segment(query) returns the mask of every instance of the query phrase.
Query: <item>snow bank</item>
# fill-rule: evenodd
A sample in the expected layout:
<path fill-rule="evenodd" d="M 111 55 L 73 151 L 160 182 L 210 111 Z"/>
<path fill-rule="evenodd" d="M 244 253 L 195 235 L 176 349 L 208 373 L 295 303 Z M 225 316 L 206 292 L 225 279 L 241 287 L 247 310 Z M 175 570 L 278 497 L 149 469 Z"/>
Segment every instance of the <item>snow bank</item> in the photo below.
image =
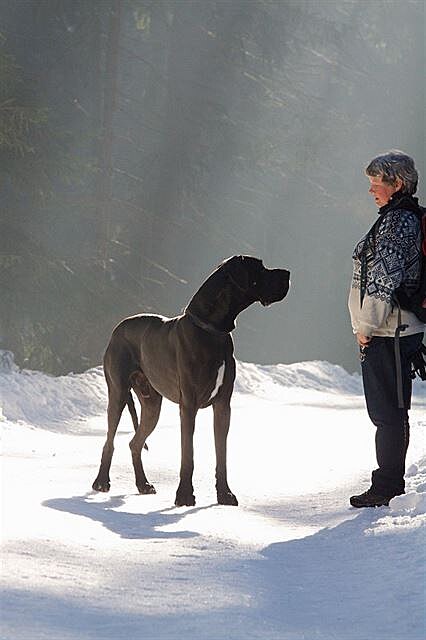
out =
<path fill-rule="evenodd" d="M 57 428 L 60 423 L 82 417 L 89 417 L 105 411 L 106 405 L 106 388 L 101 366 L 80 374 L 72 374 L 56 377 L 47 375 L 37 371 L 20 370 L 14 362 L 13 355 L 10 351 L 0 351 L 0 420 L 5 418 L 13 422 L 24 422 L 37 426 L 53 427 Z"/>
<path fill-rule="evenodd" d="M 361 374 L 357 373 L 350 374 L 341 366 L 324 361 L 309 361 L 291 364 L 261 365 L 237 361 L 237 376 L 235 386 L 235 392 L 254 394 L 264 397 L 272 394 L 281 393 L 285 390 L 303 392 L 305 399 L 310 392 L 341 396 L 359 396 L 363 395 Z M 415 399 L 426 400 L 426 386 L 417 377 L 413 383 L 413 391 Z"/>
<path fill-rule="evenodd" d="M 360 374 L 350 374 L 340 366 L 321 361 L 309 361 L 294 364 L 260 365 L 241 362 L 237 363 L 237 376 L 235 388 L 237 392 L 261 395 L 267 395 L 287 389 L 298 389 L 304 391 L 324 392 L 333 394 L 358 395 L 362 394 L 362 386 Z"/>
<path fill-rule="evenodd" d="M 58 428 L 59 423 L 79 418 L 88 418 L 106 410 L 106 388 L 102 367 L 93 368 L 84 373 L 55 377 L 35 371 L 21 370 L 15 363 L 11 351 L 0 351 L 0 370 L 1 410 L 4 418 L 14 422 L 22 421 L 33 425 Z M 237 362 L 237 375 L 234 392 L 267 398 L 278 398 L 290 403 L 299 402 L 302 395 L 306 403 L 309 399 L 307 393 L 329 393 L 337 396 L 346 395 L 358 396 L 362 393 L 360 375 L 347 373 L 342 367 L 325 362 L 316 361 L 291 364 L 265 365 Z"/>
<path fill-rule="evenodd" d="M 0 416 L 14 422 L 22 421 L 33 425 L 57 428 L 60 423 L 79 418 L 87 418 L 106 411 L 106 388 L 102 367 L 93 368 L 83 373 L 55 377 L 35 371 L 22 370 L 15 364 L 12 352 L 0 350 Z M 362 382 L 359 374 L 350 374 L 341 367 L 327 362 L 316 361 L 291 364 L 260 365 L 238 361 L 235 392 L 265 398 L 277 400 L 290 404 L 311 403 L 313 398 L 322 404 L 332 403 L 329 395 L 340 401 L 343 397 L 362 403 Z M 417 384 L 415 388 L 416 397 L 426 399 L 426 385 Z"/>

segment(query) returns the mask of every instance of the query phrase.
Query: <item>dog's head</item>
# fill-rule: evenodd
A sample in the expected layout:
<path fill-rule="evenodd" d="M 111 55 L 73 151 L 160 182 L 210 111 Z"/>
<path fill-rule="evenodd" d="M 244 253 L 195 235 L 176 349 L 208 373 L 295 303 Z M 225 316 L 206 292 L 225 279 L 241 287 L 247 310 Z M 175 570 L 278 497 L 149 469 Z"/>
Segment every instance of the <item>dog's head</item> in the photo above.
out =
<path fill-rule="evenodd" d="M 223 264 L 227 277 L 239 290 L 247 295 L 253 302 L 258 301 L 264 306 L 283 300 L 287 294 L 290 286 L 290 271 L 283 269 L 269 269 L 264 266 L 262 260 L 251 256 L 239 255 L 228 259 Z"/>
<path fill-rule="evenodd" d="M 266 306 L 283 299 L 289 290 L 290 282 L 290 272 L 282 269 L 267 269 L 260 259 L 250 256 L 238 255 L 225 260 L 209 277 L 195 294 L 185 309 L 186 314 L 204 325 L 222 332 L 231 332 L 235 327 L 235 319 L 239 313 L 257 301 Z"/>

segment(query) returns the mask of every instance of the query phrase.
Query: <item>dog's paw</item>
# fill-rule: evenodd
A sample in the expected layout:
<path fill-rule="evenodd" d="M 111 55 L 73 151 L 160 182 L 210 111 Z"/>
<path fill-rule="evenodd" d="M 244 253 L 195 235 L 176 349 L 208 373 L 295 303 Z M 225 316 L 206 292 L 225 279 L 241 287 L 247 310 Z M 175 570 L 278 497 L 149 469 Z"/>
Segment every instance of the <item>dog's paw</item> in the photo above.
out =
<path fill-rule="evenodd" d="M 137 488 L 140 494 L 145 494 L 143 495 L 152 494 L 156 494 L 156 491 L 153 485 L 147 482 L 141 485 L 137 485 Z"/>
<path fill-rule="evenodd" d="M 184 506 L 194 506 L 195 504 L 195 496 L 192 494 L 188 494 L 186 495 L 177 493 L 175 501 L 175 506 L 179 507 Z"/>
<path fill-rule="evenodd" d="M 101 481 L 97 478 L 94 482 L 92 486 L 93 491 L 104 492 L 109 492 L 110 488 L 110 484 L 109 480 L 105 481 Z"/>
<path fill-rule="evenodd" d="M 235 495 L 230 491 L 225 491 L 221 492 L 217 492 L 217 498 L 218 504 L 223 505 L 239 506 L 238 505 L 238 501 Z"/>

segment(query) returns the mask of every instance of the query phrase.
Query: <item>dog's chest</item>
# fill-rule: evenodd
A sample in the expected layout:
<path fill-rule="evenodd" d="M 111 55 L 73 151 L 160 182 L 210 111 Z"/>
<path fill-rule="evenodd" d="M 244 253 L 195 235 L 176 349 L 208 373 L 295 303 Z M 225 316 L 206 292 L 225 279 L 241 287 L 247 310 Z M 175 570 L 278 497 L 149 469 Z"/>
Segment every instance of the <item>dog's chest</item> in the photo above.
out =
<path fill-rule="evenodd" d="M 212 401 L 215 398 L 219 391 L 223 383 L 225 374 L 225 361 L 223 361 L 220 365 L 217 371 L 217 374 L 214 387 L 208 399 L 208 402 Z"/>

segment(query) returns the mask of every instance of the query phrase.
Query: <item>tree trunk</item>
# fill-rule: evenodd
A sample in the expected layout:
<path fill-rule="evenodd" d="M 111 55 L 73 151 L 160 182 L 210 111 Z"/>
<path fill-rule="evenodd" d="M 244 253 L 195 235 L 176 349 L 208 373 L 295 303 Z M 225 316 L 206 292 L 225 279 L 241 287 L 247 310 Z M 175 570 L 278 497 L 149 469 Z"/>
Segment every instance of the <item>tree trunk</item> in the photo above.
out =
<path fill-rule="evenodd" d="M 111 202 L 113 187 L 113 165 L 114 113 L 117 107 L 117 87 L 121 17 L 122 9 L 121 0 L 113 0 L 110 13 L 108 34 L 106 48 L 106 54 L 104 78 L 101 138 L 99 148 L 99 176 L 97 192 L 97 216 L 99 232 L 98 243 L 98 252 L 103 264 L 105 276 L 108 270 L 109 244 L 111 237 Z"/>

